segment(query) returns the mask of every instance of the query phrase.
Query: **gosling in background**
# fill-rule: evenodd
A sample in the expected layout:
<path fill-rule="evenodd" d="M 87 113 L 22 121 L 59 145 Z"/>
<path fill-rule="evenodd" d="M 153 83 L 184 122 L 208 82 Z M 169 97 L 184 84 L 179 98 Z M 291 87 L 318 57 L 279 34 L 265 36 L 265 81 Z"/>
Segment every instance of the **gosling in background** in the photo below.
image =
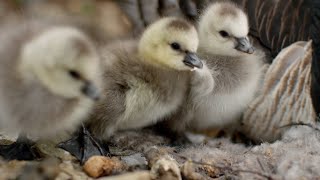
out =
<path fill-rule="evenodd" d="M 234 4 L 227 2 L 218 2 L 212 4 L 206 9 L 201 17 L 198 25 L 199 37 L 199 43 L 198 54 L 201 59 L 203 59 L 208 68 L 204 68 L 202 73 L 194 73 L 191 79 L 189 96 L 184 104 L 178 113 L 169 118 L 168 122 L 169 128 L 177 132 L 182 132 L 187 129 L 198 130 L 202 130 L 210 128 L 221 128 L 230 127 L 238 123 L 241 115 L 255 95 L 259 84 L 263 54 L 255 51 L 248 39 L 248 34 L 249 28 L 246 14 Z"/>
<path fill-rule="evenodd" d="M 34 154 L 31 150 L 28 152 L 18 152 L 25 149 L 26 135 L 39 138 L 46 138 L 53 137 L 62 131 L 75 129 L 86 117 L 99 96 L 101 81 L 99 73 L 99 65 L 100 61 L 97 53 L 93 45 L 86 35 L 74 28 L 65 26 L 53 26 L 45 23 L 34 21 L 28 22 L 14 22 L 2 24 L 0 32 L 0 128 L 2 132 L 11 133 L 21 132 L 16 143 L 8 146 L 0 146 L 0 152 L 3 157 L 7 159 L 34 159 Z"/>

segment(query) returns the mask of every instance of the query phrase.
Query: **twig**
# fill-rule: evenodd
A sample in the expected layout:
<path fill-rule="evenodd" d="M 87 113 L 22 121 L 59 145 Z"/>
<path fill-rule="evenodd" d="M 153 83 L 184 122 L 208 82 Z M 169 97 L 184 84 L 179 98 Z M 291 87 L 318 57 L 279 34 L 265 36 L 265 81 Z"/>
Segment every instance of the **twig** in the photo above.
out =
<path fill-rule="evenodd" d="M 254 147 L 255 146 L 252 146 L 242 154 L 246 154 L 251 151 Z"/>
<path fill-rule="evenodd" d="M 257 157 L 257 161 L 262 171 L 265 171 L 265 169 L 262 164 L 259 158 L 260 157 Z"/>
<path fill-rule="evenodd" d="M 315 130 L 320 132 L 320 129 L 311 124 L 303 123 L 304 122 L 300 122 L 296 123 L 293 123 L 281 126 L 278 128 L 283 128 L 295 126 L 306 126 L 314 129 Z"/>
<path fill-rule="evenodd" d="M 220 166 L 207 163 L 200 162 L 192 160 L 186 157 L 179 155 L 177 155 L 181 158 L 191 162 L 198 165 L 205 166 L 210 166 L 221 170 L 228 171 L 231 173 L 233 172 L 233 173 L 237 172 L 235 173 L 240 173 L 240 172 L 244 173 L 248 173 L 255 174 L 259 176 L 263 177 L 269 180 L 272 180 L 273 179 L 270 175 L 262 173 L 257 171 L 247 170 L 239 169 L 235 169 L 231 167 L 229 167 L 222 165 Z"/>

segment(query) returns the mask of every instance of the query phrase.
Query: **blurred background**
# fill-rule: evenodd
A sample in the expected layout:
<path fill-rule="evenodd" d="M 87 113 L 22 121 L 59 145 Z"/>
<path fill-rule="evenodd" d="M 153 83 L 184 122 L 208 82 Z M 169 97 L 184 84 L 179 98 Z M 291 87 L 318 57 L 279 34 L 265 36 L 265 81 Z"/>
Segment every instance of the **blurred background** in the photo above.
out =
<path fill-rule="evenodd" d="M 36 19 L 40 18 L 52 23 L 56 22 L 76 25 L 89 34 L 92 38 L 98 42 L 104 42 L 120 38 L 135 37 L 139 35 L 146 25 L 163 16 L 173 15 L 178 16 L 183 16 L 179 4 L 178 0 L 167 0 L 163 1 L 153 0 L 120 0 L 116 1 L 110 0 L 40 0 L 4 0 L 0 2 L 0 23 L 4 23 L 13 19 Z"/>
<path fill-rule="evenodd" d="M 203 9 L 211 2 L 220 1 L 218 0 L 67 0 L 2 0 L 0 3 L 0 24 L 13 18 L 27 19 L 34 18 L 39 18 L 44 19 L 50 22 L 62 22 L 75 25 L 91 35 L 93 39 L 99 42 L 108 42 L 115 39 L 131 37 L 137 37 L 147 25 L 164 16 L 181 16 L 186 18 L 193 22 L 197 19 Z M 288 2 L 283 0 L 276 1 L 274 0 L 267 1 L 263 0 L 231 0 L 239 5 L 247 12 L 250 23 L 250 34 L 259 40 L 257 41 L 272 54 L 273 58 L 285 47 L 297 41 L 310 39 L 311 20 L 313 15 L 312 8 L 318 5 L 319 2 L 311 0 L 297 0 Z"/>

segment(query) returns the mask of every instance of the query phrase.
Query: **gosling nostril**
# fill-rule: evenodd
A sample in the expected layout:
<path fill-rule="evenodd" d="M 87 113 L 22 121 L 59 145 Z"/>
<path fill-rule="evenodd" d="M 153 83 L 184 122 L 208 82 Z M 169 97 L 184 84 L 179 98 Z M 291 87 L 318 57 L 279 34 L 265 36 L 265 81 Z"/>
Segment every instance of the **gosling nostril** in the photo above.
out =
<path fill-rule="evenodd" d="M 197 56 L 195 53 L 188 52 L 185 57 L 183 61 L 183 62 L 185 65 L 191 67 L 189 68 L 193 68 L 196 67 L 201 69 L 203 67 L 203 63 L 202 62 Z"/>
<path fill-rule="evenodd" d="M 248 38 L 244 37 L 240 38 L 236 38 L 237 42 L 237 44 L 235 48 L 237 50 L 245 53 L 252 54 L 254 52 L 254 48 L 251 43 L 250 43 Z"/>
<path fill-rule="evenodd" d="M 253 54 L 255 51 L 255 49 L 256 48 L 252 47 L 248 49 L 247 53 L 249 54 Z"/>
<path fill-rule="evenodd" d="M 90 98 L 95 101 L 99 100 L 100 98 L 100 93 L 98 89 L 93 83 L 87 82 L 86 82 L 84 86 L 83 86 L 81 90 L 84 95 Z"/>

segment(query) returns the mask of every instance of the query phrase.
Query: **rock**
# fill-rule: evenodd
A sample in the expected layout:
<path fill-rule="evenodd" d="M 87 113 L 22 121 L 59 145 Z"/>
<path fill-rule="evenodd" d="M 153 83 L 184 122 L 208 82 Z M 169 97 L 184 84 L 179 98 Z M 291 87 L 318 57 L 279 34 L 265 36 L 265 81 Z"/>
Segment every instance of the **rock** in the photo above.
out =
<path fill-rule="evenodd" d="M 223 173 L 220 171 L 222 170 L 219 170 L 221 169 L 210 165 L 204 165 L 200 167 L 201 170 L 205 172 L 205 174 L 212 178 L 220 177 L 218 176 Z"/>
<path fill-rule="evenodd" d="M 183 177 L 183 179 L 193 180 L 204 179 L 208 179 L 206 178 L 199 173 L 195 171 L 197 170 L 196 169 L 191 161 L 186 161 L 181 168 L 181 172 Z"/>
<path fill-rule="evenodd" d="M 157 161 L 163 157 L 168 156 L 168 154 L 172 154 L 169 152 L 173 151 L 168 147 L 160 147 L 154 146 L 150 148 L 145 154 L 146 154 L 146 159 L 147 157 L 149 167 L 152 168 Z"/>
<path fill-rule="evenodd" d="M 152 179 L 163 180 L 182 180 L 182 179 L 179 167 L 177 161 L 170 157 L 170 156 L 167 155 L 162 157 L 158 160 L 156 162 L 152 167 L 151 170 L 151 177 Z"/>
<path fill-rule="evenodd" d="M 116 172 L 121 172 L 124 167 L 124 165 L 116 158 L 110 158 L 103 156 L 93 156 L 86 161 L 83 168 L 86 173 L 91 177 L 98 178 L 96 177 L 106 176 L 110 175 Z"/>

